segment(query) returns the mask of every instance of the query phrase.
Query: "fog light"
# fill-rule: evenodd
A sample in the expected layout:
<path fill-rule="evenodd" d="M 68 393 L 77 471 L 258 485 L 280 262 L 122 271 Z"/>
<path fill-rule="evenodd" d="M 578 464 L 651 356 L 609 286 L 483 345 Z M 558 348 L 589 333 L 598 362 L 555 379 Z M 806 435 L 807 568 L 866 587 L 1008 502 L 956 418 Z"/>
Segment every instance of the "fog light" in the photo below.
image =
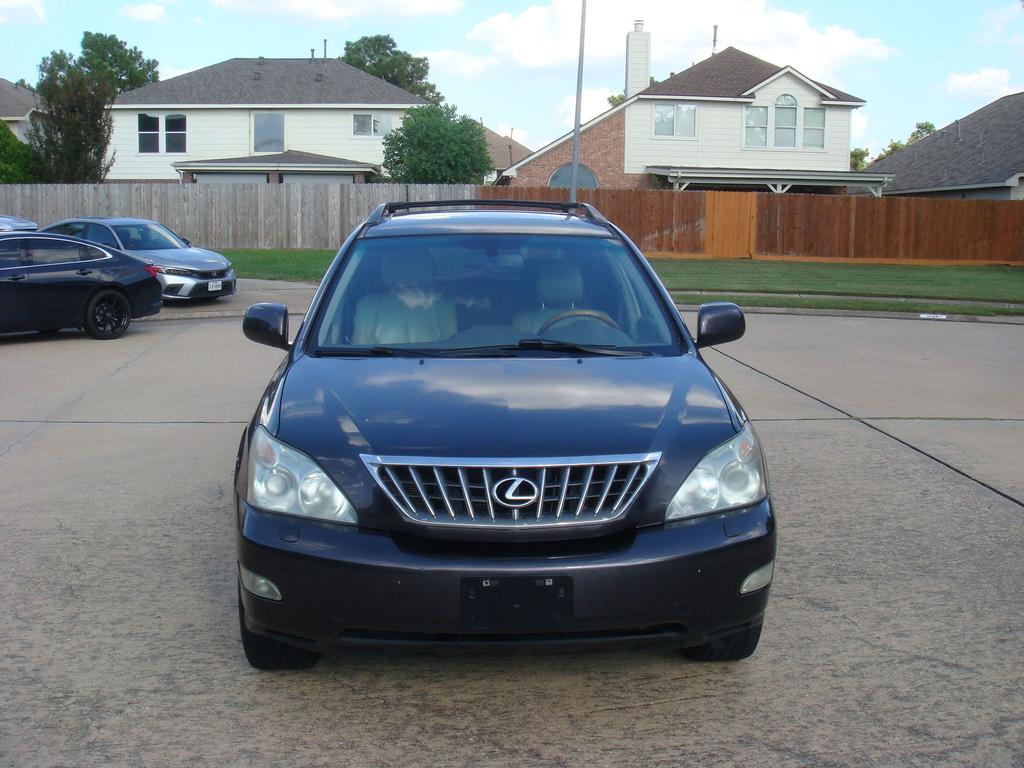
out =
<path fill-rule="evenodd" d="M 239 569 L 240 577 L 243 587 L 249 592 L 257 596 L 276 601 L 282 600 L 282 596 L 277 586 L 268 579 L 252 572 L 239 563 Z"/>
<path fill-rule="evenodd" d="M 747 594 L 761 589 L 769 585 L 773 579 L 774 561 L 772 561 L 767 564 L 755 570 L 748 575 L 741 585 L 740 590 L 740 594 Z"/>

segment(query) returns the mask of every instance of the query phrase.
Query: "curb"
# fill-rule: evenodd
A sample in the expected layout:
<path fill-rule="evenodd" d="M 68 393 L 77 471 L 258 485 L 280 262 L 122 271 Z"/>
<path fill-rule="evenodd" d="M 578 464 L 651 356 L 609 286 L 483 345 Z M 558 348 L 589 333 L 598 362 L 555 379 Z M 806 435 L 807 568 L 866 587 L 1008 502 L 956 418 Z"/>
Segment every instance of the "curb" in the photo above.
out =
<path fill-rule="evenodd" d="M 819 309 L 758 307 L 742 308 L 745 315 L 757 314 L 835 317 L 855 317 L 877 319 L 887 319 L 911 321 L 983 323 L 1002 325 L 1024 325 L 1024 317 L 999 315 L 993 316 L 983 316 L 952 314 L 925 314 L 906 312 L 829 309 Z M 699 304 L 677 304 L 677 308 L 681 311 L 697 312 Z"/>

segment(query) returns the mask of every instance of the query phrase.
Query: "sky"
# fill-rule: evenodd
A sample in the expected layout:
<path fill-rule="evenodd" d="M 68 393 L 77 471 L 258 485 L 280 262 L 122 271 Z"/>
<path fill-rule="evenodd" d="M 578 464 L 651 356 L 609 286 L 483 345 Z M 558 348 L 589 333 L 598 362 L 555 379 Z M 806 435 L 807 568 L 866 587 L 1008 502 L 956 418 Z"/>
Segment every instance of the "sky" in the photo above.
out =
<path fill-rule="evenodd" d="M 329 56 L 342 55 L 345 41 L 372 34 L 391 34 L 399 48 L 430 58 L 432 80 L 450 104 L 535 150 L 572 128 L 581 0 L 520 0 L 175 0 L 0 0 L 0 77 L 36 82 L 40 59 L 57 48 L 77 54 L 83 30 L 113 34 L 160 62 L 161 80 L 234 57 L 307 57 L 312 47 L 322 56 L 325 37 Z M 652 75 L 659 80 L 711 55 L 712 26 L 718 24 L 718 49 L 731 45 L 779 65 L 791 65 L 809 77 L 866 99 L 866 106 L 854 111 L 852 144 L 876 152 L 894 138 L 905 139 L 919 120 L 944 126 L 1005 94 L 1024 90 L 1024 8 L 1019 0 L 802 0 L 589 0 L 587 5 L 583 113 L 584 121 L 607 108 L 606 96 L 623 90 L 625 38 L 635 19 L 643 19 L 652 39 Z"/>

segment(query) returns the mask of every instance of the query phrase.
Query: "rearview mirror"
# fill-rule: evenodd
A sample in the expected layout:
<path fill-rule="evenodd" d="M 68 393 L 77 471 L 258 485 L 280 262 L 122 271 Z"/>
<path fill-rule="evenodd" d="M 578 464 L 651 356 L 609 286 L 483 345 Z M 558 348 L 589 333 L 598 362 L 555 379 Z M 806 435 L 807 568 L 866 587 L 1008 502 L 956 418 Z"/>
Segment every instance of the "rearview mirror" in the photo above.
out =
<path fill-rule="evenodd" d="M 252 341 L 270 346 L 285 349 L 290 349 L 288 330 L 288 313 L 286 305 L 274 303 L 260 303 L 249 306 L 243 320 L 243 334 Z"/>
<path fill-rule="evenodd" d="M 745 320 L 742 310 L 733 302 L 712 302 L 701 305 L 698 312 L 698 333 L 696 343 L 698 347 L 712 346 L 729 342 L 741 338 L 745 332 Z"/>

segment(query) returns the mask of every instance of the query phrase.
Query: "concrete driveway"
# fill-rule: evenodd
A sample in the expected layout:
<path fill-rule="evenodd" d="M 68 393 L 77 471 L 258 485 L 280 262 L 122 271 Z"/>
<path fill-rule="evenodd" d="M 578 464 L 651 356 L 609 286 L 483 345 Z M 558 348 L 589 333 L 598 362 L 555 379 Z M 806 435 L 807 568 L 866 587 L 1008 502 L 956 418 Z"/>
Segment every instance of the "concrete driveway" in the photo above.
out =
<path fill-rule="evenodd" d="M 747 338 L 706 355 L 747 406 L 766 445 L 781 522 L 777 575 L 762 642 L 754 658 L 735 664 L 692 664 L 669 652 L 473 657 L 363 653 L 327 659 L 309 673 L 257 673 L 246 665 L 237 637 L 230 477 L 239 434 L 280 354 L 243 340 L 237 319 L 140 323 L 118 342 L 94 342 L 77 333 L 0 339 L 0 575 L 0 765 L 281 766 L 397 765 L 626 766 L 674 765 L 833 766 L 1024 765 L 1024 486 L 1020 459 L 1024 445 L 1024 328 L 989 324 L 753 315 Z"/>

